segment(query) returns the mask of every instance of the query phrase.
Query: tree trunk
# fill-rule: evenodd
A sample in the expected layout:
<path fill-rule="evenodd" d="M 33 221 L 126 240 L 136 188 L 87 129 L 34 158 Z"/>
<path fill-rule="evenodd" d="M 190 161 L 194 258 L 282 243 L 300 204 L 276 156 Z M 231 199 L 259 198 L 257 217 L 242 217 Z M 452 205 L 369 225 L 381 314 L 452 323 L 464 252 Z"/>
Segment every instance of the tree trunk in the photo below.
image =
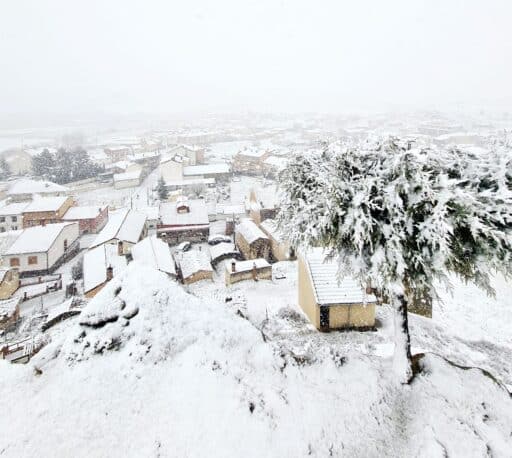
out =
<path fill-rule="evenodd" d="M 400 383 L 405 384 L 409 383 L 413 376 L 409 329 L 408 325 L 407 306 L 407 298 L 403 295 L 399 295 L 394 298 L 394 322 L 395 344 L 393 363 L 393 369 L 396 375 L 399 379 Z"/>

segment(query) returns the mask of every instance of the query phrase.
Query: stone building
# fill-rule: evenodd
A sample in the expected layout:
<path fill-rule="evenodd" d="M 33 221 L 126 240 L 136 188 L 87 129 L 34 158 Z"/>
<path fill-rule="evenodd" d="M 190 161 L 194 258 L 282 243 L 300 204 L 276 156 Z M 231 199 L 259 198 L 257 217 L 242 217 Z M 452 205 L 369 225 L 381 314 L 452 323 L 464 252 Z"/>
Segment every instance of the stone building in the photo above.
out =
<path fill-rule="evenodd" d="M 62 218 L 63 221 L 67 221 L 78 222 L 80 234 L 98 233 L 106 224 L 108 220 L 108 206 L 101 207 L 99 206 L 74 206 L 69 208 Z"/>
<path fill-rule="evenodd" d="M 205 251 L 197 250 L 191 250 L 186 252 L 180 253 L 178 260 L 180 278 L 184 284 L 190 284 L 202 280 L 213 280 L 213 270 L 208 256 Z"/>
<path fill-rule="evenodd" d="M 237 261 L 233 259 L 226 263 L 225 268 L 225 282 L 226 286 L 245 280 L 251 280 L 256 281 L 265 279 L 268 280 L 272 280 L 272 266 L 264 259 L 255 259 L 243 261 Z"/>
<path fill-rule="evenodd" d="M 237 225 L 235 231 L 235 244 L 246 260 L 247 259 L 256 259 L 258 258 L 269 259 L 270 249 L 270 243 L 269 239 L 263 231 L 250 219 L 243 219 L 240 224 Z"/>
<path fill-rule="evenodd" d="M 62 221 L 65 214 L 74 204 L 72 197 L 62 196 L 58 196 L 56 197 L 41 197 L 34 200 L 23 210 L 23 227 L 25 228 L 42 225 L 58 223 Z"/>
<path fill-rule="evenodd" d="M 295 249 L 290 244 L 282 232 L 278 228 L 274 219 L 265 219 L 260 225 L 261 230 L 266 234 L 270 241 L 271 253 L 271 257 L 273 261 L 287 261 L 296 259 Z"/>

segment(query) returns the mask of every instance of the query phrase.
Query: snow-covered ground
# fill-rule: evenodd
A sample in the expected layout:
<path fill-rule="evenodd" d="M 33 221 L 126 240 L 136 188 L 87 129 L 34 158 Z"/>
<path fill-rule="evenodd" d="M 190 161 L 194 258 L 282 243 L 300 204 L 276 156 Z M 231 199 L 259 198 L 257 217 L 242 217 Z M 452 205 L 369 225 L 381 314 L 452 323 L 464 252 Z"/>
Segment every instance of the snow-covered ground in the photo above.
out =
<path fill-rule="evenodd" d="M 191 294 L 159 272 L 132 262 L 125 273 L 108 284 L 86 307 L 80 316 L 55 326 L 50 333 L 51 341 L 27 366 L 0 364 L 0 455 L 5 456 L 262 456 L 449 457 L 511 456 L 512 400 L 504 388 L 477 369 L 462 370 L 429 353 L 422 361 L 423 370 L 410 386 L 400 386 L 393 378 L 388 348 L 392 333 L 388 309 L 381 307 L 378 312 L 379 324 L 377 332 L 345 332 L 321 334 L 312 329 L 296 306 L 295 263 L 282 263 L 275 267 L 287 276 L 281 280 L 239 283 L 226 290 L 219 275 L 214 282 L 205 281 L 188 287 Z M 413 346 L 449 357 L 459 364 L 489 367 L 498 379 L 510 381 L 510 358 L 494 365 L 489 361 L 508 349 L 510 335 L 498 333 L 473 340 L 466 324 L 473 308 L 480 318 L 495 305 L 482 299 L 482 294 L 457 284 L 455 298 L 435 310 L 433 320 L 411 316 Z M 497 303 L 507 300 L 507 284 L 498 287 Z"/>

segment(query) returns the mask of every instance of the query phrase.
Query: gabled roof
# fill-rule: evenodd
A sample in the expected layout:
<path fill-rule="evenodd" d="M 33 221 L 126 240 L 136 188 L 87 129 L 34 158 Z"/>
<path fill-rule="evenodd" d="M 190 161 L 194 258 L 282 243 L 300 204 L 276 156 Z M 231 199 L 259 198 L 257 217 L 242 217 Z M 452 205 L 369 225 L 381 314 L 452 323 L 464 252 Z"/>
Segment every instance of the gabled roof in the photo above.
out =
<path fill-rule="evenodd" d="M 76 225 L 78 234 L 78 223 L 70 222 L 65 223 L 50 224 L 43 226 L 35 226 L 24 229 L 7 251 L 6 250 L 5 255 L 13 255 L 31 253 L 47 252 L 65 227 L 73 225 Z"/>
<path fill-rule="evenodd" d="M 183 226 L 198 225 L 209 225 L 208 210 L 204 201 L 200 199 L 193 199 L 186 202 L 186 203 L 190 210 L 189 212 L 178 213 L 177 207 L 184 204 L 182 201 L 176 202 L 168 202 L 160 204 L 160 218 L 163 225 Z"/>
<path fill-rule="evenodd" d="M 23 202 L 19 203 L 11 203 L 2 207 L 0 207 L 0 216 L 15 215 L 21 215 L 23 211 L 29 204 L 28 202 Z"/>
<path fill-rule="evenodd" d="M 121 209 L 110 213 L 108 222 L 92 243 L 91 247 L 97 246 L 115 239 L 125 242 L 134 243 L 138 242 L 143 231 L 146 220 L 146 216 L 144 214 L 128 209 Z"/>
<path fill-rule="evenodd" d="M 97 217 L 105 207 L 97 206 L 75 206 L 69 208 L 63 217 L 63 220 L 74 220 L 93 219 Z"/>
<path fill-rule="evenodd" d="M 113 272 L 114 276 L 123 271 L 127 265 L 126 257 L 117 255 L 117 248 L 115 245 L 103 244 L 85 252 L 83 260 L 84 286 L 84 292 L 86 293 L 107 281 L 106 269 L 110 266 L 113 268 Z"/>
<path fill-rule="evenodd" d="M 240 224 L 236 226 L 236 231 L 244 238 L 246 242 L 250 244 L 259 239 L 263 239 L 268 240 L 267 235 L 250 219 L 247 218 L 242 220 Z"/>
<path fill-rule="evenodd" d="M 25 194 L 36 194 L 55 193 L 59 192 L 64 193 L 69 191 L 69 188 L 52 182 L 41 180 L 24 179 L 20 179 L 15 182 L 9 189 L 7 193 L 8 195 Z"/>
<path fill-rule="evenodd" d="M 58 211 L 65 203 L 68 198 L 67 196 L 59 196 L 55 197 L 37 197 L 24 209 L 23 213 L 36 212 L 47 212 Z"/>
<path fill-rule="evenodd" d="M 340 279 L 338 275 L 339 268 L 337 258 L 326 259 L 327 255 L 323 249 L 319 248 L 315 248 L 303 255 L 304 260 L 309 274 L 316 300 L 319 305 L 354 304 L 369 303 L 375 303 L 377 298 L 372 294 L 366 294 L 365 290 L 357 280 L 347 275 Z"/>
<path fill-rule="evenodd" d="M 182 275 L 184 279 L 188 278 L 194 274 L 203 271 L 212 272 L 213 270 L 211 266 L 209 258 L 205 251 L 194 250 L 190 250 L 181 254 L 181 259 L 180 257 L 179 263 Z"/>
<path fill-rule="evenodd" d="M 151 236 L 144 239 L 132 247 L 131 252 L 133 259 L 170 275 L 176 276 L 175 263 L 168 244 L 155 236 Z"/>

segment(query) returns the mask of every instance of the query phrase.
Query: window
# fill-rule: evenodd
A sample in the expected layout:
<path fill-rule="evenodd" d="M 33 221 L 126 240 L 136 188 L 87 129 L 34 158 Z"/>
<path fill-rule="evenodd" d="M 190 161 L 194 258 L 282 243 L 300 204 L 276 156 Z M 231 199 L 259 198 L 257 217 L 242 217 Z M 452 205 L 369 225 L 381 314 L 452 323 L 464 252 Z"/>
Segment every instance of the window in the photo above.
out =
<path fill-rule="evenodd" d="M 10 258 L 10 266 L 13 267 L 18 267 L 20 266 L 20 262 L 19 258 Z"/>
<path fill-rule="evenodd" d="M 18 228 L 18 226 L 14 225 L 16 226 L 12 226 L 12 230 L 17 230 Z"/>
<path fill-rule="evenodd" d="M 1 223 L 5 222 L 5 216 L 0 216 L 0 222 L 3 222 Z"/>
<path fill-rule="evenodd" d="M 38 263 L 38 259 L 37 256 L 29 256 L 28 259 L 28 263 L 29 265 L 33 265 Z"/>
<path fill-rule="evenodd" d="M 17 216 L 12 216 L 11 218 L 12 222 L 17 222 Z"/>

